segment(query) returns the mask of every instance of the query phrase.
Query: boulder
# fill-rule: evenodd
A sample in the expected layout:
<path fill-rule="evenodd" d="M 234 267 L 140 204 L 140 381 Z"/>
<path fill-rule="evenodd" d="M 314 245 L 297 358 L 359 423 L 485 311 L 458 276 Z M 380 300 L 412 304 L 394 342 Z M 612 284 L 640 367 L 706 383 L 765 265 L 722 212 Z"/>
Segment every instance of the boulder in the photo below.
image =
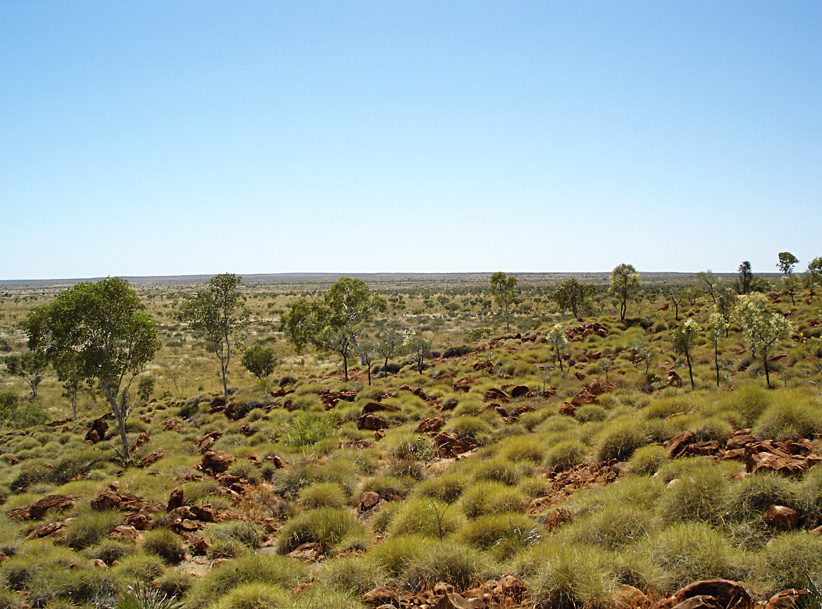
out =
<path fill-rule="evenodd" d="M 38 520 L 43 518 L 48 511 L 62 511 L 70 508 L 74 506 L 78 497 L 66 495 L 49 495 L 38 500 L 29 507 L 28 518 Z"/>
<path fill-rule="evenodd" d="M 796 528 L 799 516 L 797 511 L 789 507 L 777 505 L 769 505 L 765 511 L 763 519 L 766 524 L 780 530 L 788 530 Z"/>
<path fill-rule="evenodd" d="M 197 445 L 200 452 L 205 452 L 211 448 L 218 438 L 219 439 L 224 433 L 220 431 L 213 431 L 208 433 L 203 436 L 197 441 Z"/>
<path fill-rule="evenodd" d="M 519 385 L 510 389 L 510 395 L 514 398 L 522 397 L 527 395 L 530 393 L 530 389 L 524 385 Z"/>
<path fill-rule="evenodd" d="M 400 601 L 396 592 L 390 588 L 382 586 L 371 590 L 363 595 L 362 599 L 363 603 L 371 607 L 377 607 L 383 605 L 391 605 L 396 607 L 400 607 Z"/>
<path fill-rule="evenodd" d="M 452 387 L 455 391 L 459 391 L 468 392 L 472 387 L 477 385 L 478 381 L 471 377 L 465 377 L 453 382 Z"/>
<path fill-rule="evenodd" d="M 372 492 L 364 492 L 361 496 L 360 504 L 358 508 L 360 512 L 365 512 L 370 510 L 376 506 L 380 503 L 381 499 L 378 493 Z"/>
<path fill-rule="evenodd" d="M 105 439 L 108 428 L 108 424 L 103 417 L 93 421 L 85 437 L 85 440 L 95 444 Z"/>
<path fill-rule="evenodd" d="M 357 420 L 357 428 L 361 430 L 367 430 L 376 431 L 389 428 L 389 424 L 382 416 L 371 413 L 365 413 Z"/>
<path fill-rule="evenodd" d="M 204 472 L 217 473 L 225 472 L 234 462 L 235 458 L 228 453 L 223 451 L 209 450 L 202 456 L 202 468 Z"/>
<path fill-rule="evenodd" d="M 138 529 L 129 525 L 119 525 L 109 534 L 109 538 L 119 541 L 129 543 L 137 543 L 142 537 L 142 535 Z"/>
<path fill-rule="evenodd" d="M 493 387 L 486 391 L 484 395 L 483 400 L 487 402 L 495 401 L 504 402 L 508 402 L 512 399 L 512 395 L 500 388 Z"/>
<path fill-rule="evenodd" d="M 443 419 L 432 417 L 423 417 L 415 430 L 416 433 L 427 434 L 435 434 L 445 425 L 445 421 Z"/>
<path fill-rule="evenodd" d="M 372 401 L 367 403 L 362 409 L 361 414 L 373 413 L 383 411 L 397 412 L 401 410 L 398 407 L 390 405 Z"/>
<path fill-rule="evenodd" d="M 753 605 L 753 601 L 749 593 L 739 582 L 723 579 L 713 579 L 696 582 L 681 589 L 673 596 L 678 603 L 683 603 L 686 599 L 691 599 L 699 597 L 710 597 L 722 609 L 750 609 Z M 706 603 L 710 602 L 705 599 Z"/>
<path fill-rule="evenodd" d="M 169 512 L 177 508 L 185 505 L 183 489 L 179 487 L 176 487 L 171 491 L 169 499 L 167 504 L 166 511 Z"/>
<path fill-rule="evenodd" d="M 667 381 L 667 387 L 682 387 L 683 385 L 681 378 L 676 371 L 672 370 L 668 372 Z"/>
<path fill-rule="evenodd" d="M 692 431 L 687 430 L 674 435 L 667 443 L 667 453 L 669 458 L 674 458 L 682 455 L 687 446 L 696 442 L 696 434 Z"/>

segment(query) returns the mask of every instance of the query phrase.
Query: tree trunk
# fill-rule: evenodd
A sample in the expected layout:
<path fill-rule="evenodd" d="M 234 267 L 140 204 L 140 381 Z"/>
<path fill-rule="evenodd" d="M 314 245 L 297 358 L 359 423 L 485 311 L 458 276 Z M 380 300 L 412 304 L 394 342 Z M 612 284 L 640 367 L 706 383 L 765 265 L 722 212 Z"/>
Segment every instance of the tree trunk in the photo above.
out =
<path fill-rule="evenodd" d="M 716 382 L 718 388 L 720 385 L 720 371 L 718 361 L 718 348 L 719 347 L 715 346 L 715 360 L 716 378 Z"/>
<path fill-rule="evenodd" d="M 688 365 L 690 382 L 693 390 L 695 387 L 695 385 L 692 370 L 692 366 L 690 358 L 689 353 L 686 352 L 686 360 Z"/>
<path fill-rule="evenodd" d="M 130 457 L 125 423 L 126 423 L 125 407 L 126 403 L 126 395 L 124 391 L 121 397 L 121 404 L 118 404 L 116 395 L 112 394 L 110 386 L 104 382 L 103 385 L 113 414 L 117 423 L 119 433 L 121 442 L 121 456 L 125 466 L 129 465 L 131 460 Z"/>
<path fill-rule="evenodd" d="M 769 376 L 768 360 L 767 356 L 767 352 L 766 350 L 763 354 L 763 363 L 766 376 L 766 382 L 767 388 L 771 389 L 771 386 Z"/>

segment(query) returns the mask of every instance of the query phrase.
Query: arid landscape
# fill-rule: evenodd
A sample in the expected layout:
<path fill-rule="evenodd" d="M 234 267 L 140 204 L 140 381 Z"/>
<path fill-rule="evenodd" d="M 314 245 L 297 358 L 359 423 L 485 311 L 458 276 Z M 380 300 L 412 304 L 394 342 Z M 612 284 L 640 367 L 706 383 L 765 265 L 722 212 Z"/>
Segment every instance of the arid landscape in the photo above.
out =
<path fill-rule="evenodd" d="M 743 262 L 738 274 L 637 274 L 629 264 L 601 274 L 293 275 L 107 279 L 97 282 L 3 282 L 0 286 L 0 344 L 5 362 L 0 379 L 0 499 L 0 608 L 84 607 L 221 609 L 363 607 L 711 609 L 816 606 L 822 570 L 822 326 L 819 277 L 812 268 L 755 276 Z"/>

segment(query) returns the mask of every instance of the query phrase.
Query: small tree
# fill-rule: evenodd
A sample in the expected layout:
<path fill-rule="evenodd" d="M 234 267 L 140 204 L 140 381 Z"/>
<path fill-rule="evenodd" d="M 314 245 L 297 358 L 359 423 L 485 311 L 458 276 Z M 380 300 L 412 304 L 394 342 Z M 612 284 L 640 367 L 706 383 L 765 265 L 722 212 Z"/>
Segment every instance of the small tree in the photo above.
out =
<path fill-rule="evenodd" d="M 723 287 L 717 291 L 716 310 L 727 322 L 731 319 L 736 304 L 737 296 L 731 288 Z M 730 324 L 728 323 L 725 328 L 725 337 L 728 338 Z"/>
<path fill-rule="evenodd" d="M 508 276 L 503 272 L 496 272 L 490 277 L 491 292 L 500 308 L 504 311 L 506 322 L 506 331 L 510 331 L 510 308 L 516 301 L 518 291 L 517 288 L 517 280 L 516 276 Z"/>
<path fill-rule="evenodd" d="M 375 313 L 385 311 L 388 303 L 381 297 L 372 293 L 370 289 L 362 280 L 348 277 L 341 277 L 324 295 L 324 301 L 327 311 L 326 323 L 335 329 L 344 328 L 349 334 L 352 343 L 359 353 L 362 365 L 366 364 L 364 354 L 360 348 L 357 337 L 359 326 L 372 318 Z"/>
<path fill-rule="evenodd" d="M 54 362 L 71 361 L 78 382 L 97 380 L 100 391 L 105 397 L 117 422 L 121 443 L 118 453 L 126 464 L 130 459 L 125 423 L 130 413 L 128 391 L 135 378 L 161 347 L 154 320 L 143 312 L 144 305 L 125 279 L 109 277 L 96 283 L 82 282 L 60 293 L 54 301 L 34 311 L 34 315 L 41 317 L 37 335 L 30 335 L 28 340 L 45 341 L 47 358 Z"/>
<path fill-rule="evenodd" d="M 418 373 L 423 374 L 424 366 L 425 359 L 431 356 L 432 352 L 432 347 L 431 343 L 421 336 L 416 335 L 407 342 L 407 350 L 414 360 L 415 361 Z"/>
<path fill-rule="evenodd" d="M 710 269 L 706 271 L 697 273 L 697 280 L 700 285 L 704 286 L 706 292 L 711 298 L 715 305 L 716 303 L 716 291 L 719 281 L 714 275 Z"/>
<path fill-rule="evenodd" d="M 561 310 L 571 310 L 575 318 L 579 318 L 581 311 L 585 311 L 590 305 L 590 301 L 596 293 L 595 285 L 579 283 L 575 278 L 570 278 L 559 285 L 554 291 L 552 296 Z"/>
<path fill-rule="evenodd" d="M 564 375 L 563 358 L 567 348 L 568 342 L 564 332 L 559 324 L 555 324 L 548 333 L 546 338 L 554 353 L 555 357 L 559 364 L 561 371 Z"/>
<path fill-rule="evenodd" d="M 344 369 L 344 378 L 347 383 L 349 379 L 348 370 L 348 361 L 351 356 L 358 347 L 355 343 L 352 334 L 344 328 L 336 328 L 328 325 L 322 332 L 317 343 L 318 348 L 322 351 L 328 351 L 336 353 L 341 357 Z"/>
<path fill-rule="evenodd" d="M 692 369 L 691 353 L 697 342 L 700 331 L 699 325 L 693 319 L 687 319 L 672 332 L 671 339 L 672 345 L 675 353 L 679 355 L 684 355 L 688 366 L 690 382 L 693 390 L 695 386 Z"/>
<path fill-rule="evenodd" d="M 148 375 L 141 377 L 138 383 L 138 391 L 137 391 L 139 399 L 144 403 L 148 402 L 154 390 L 156 382 L 155 377 Z"/>
<path fill-rule="evenodd" d="M 681 304 L 685 297 L 685 291 L 681 288 L 672 287 L 674 288 L 670 288 L 666 291 L 667 297 L 670 300 L 674 307 L 675 315 L 675 321 L 679 321 L 679 308 Z"/>
<path fill-rule="evenodd" d="M 16 355 L 6 356 L 4 359 L 7 371 L 11 374 L 22 378 L 25 383 L 30 387 L 32 400 L 36 398 L 39 385 L 42 379 L 42 375 L 48 365 L 48 361 L 44 352 L 38 349 L 29 351 L 21 355 Z"/>
<path fill-rule="evenodd" d="M 786 292 L 790 295 L 793 305 L 795 305 L 795 292 L 798 287 L 794 277 L 793 271 L 795 266 L 799 261 L 791 252 L 780 252 L 778 255 L 778 261 L 777 266 L 783 274 L 783 283 Z"/>
<path fill-rule="evenodd" d="M 242 366 L 261 381 L 265 381 L 273 372 L 277 362 L 273 349 L 259 345 L 255 345 L 245 350 L 242 357 L 241 362 Z"/>
<path fill-rule="evenodd" d="M 737 293 L 741 295 L 748 294 L 751 292 L 753 277 L 751 267 L 751 263 L 748 261 L 743 261 L 738 268 L 738 276 L 736 284 Z"/>
<path fill-rule="evenodd" d="M 408 338 L 407 335 L 394 328 L 383 328 L 377 335 L 374 345 L 374 352 L 384 358 L 384 364 L 383 369 L 386 373 L 390 358 L 394 357 L 400 354 Z"/>
<path fill-rule="evenodd" d="M 611 275 L 608 293 L 614 300 L 619 308 L 620 320 L 624 321 L 627 310 L 627 303 L 638 296 L 640 289 L 639 275 L 631 264 L 621 264 L 614 268 Z"/>
<path fill-rule="evenodd" d="M 811 297 L 812 299 L 815 294 L 815 285 L 819 282 L 822 275 L 822 257 L 816 257 L 808 264 L 806 277 L 805 281 Z"/>
<path fill-rule="evenodd" d="M 714 311 L 709 318 L 709 339 L 713 347 L 715 360 L 716 382 L 718 388 L 720 385 L 720 377 L 719 354 L 720 343 L 723 335 L 727 335 L 729 324 L 728 319 L 717 311 Z"/>
<path fill-rule="evenodd" d="M 376 343 L 371 340 L 366 340 L 360 345 L 363 356 L 365 360 L 365 365 L 367 369 L 368 385 L 372 385 L 372 369 L 374 357 L 376 350 Z"/>
<path fill-rule="evenodd" d="M 739 297 L 735 309 L 735 318 L 741 327 L 744 335 L 748 341 L 754 354 L 758 352 L 761 356 L 766 377 L 767 387 L 771 387 L 769 375 L 768 360 L 769 354 L 779 341 L 790 335 L 793 330 L 792 324 L 783 316 L 770 310 L 767 306 L 767 301 L 764 295 L 759 293 Z"/>
<path fill-rule="evenodd" d="M 210 279 L 205 289 L 197 292 L 195 296 L 184 303 L 180 312 L 181 320 L 187 322 L 195 334 L 206 341 L 210 350 L 214 352 L 219 360 L 224 396 L 228 397 L 227 375 L 232 353 L 232 343 L 236 338 L 239 329 L 249 314 L 239 290 L 242 278 L 236 274 L 224 273 Z"/>

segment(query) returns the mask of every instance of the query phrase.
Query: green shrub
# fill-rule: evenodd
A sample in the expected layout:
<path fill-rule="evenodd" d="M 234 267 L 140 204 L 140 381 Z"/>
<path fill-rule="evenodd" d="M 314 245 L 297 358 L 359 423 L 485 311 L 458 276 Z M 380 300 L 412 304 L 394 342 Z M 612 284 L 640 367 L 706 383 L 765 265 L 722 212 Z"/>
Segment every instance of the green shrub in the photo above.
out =
<path fill-rule="evenodd" d="M 278 585 L 259 582 L 252 582 L 238 585 L 212 605 L 213 609 L 264 609 L 286 607 L 290 601 L 290 595 Z"/>
<path fill-rule="evenodd" d="M 525 461 L 537 464 L 542 462 L 545 449 L 544 444 L 534 437 L 530 436 L 517 436 L 505 440 L 499 449 L 498 454 L 500 458 L 515 462 L 521 462 Z"/>
<path fill-rule="evenodd" d="M 768 408 L 757 420 L 754 432 L 756 436 L 778 440 L 796 440 L 802 438 L 812 438 L 822 431 L 822 413 L 819 408 L 809 404 L 793 403 L 779 403 Z"/>
<path fill-rule="evenodd" d="M 415 489 L 415 493 L 425 497 L 433 498 L 446 503 L 452 503 L 460 498 L 466 486 L 467 482 L 464 477 L 458 474 L 443 474 L 443 475 L 423 481 Z"/>
<path fill-rule="evenodd" d="M 91 559 L 96 559 L 101 560 L 107 564 L 110 565 L 124 557 L 133 554 L 137 551 L 133 544 L 125 543 L 106 538 L 101 540 L 98 544 L 85 550 L 84 555 Z"/>
<path fill-rule="evenodd" d="M 584 462 L 589 452 L 587 446 L 576 440 L 565 440 L 554 444 L 548 451 L 546 455 L 544 464 L 547 469 L 554 472 L 564 471 Z"/>
<path fill-rule="evenodd" d="M 795 483 L 777 474 L 771 473 L 758 473 L 734 482 L 729 489 L 728 508 L 729 517 L 736 521 L 745 521 L 760 518 L 769 505 L 780 505 L 794 508 L 797 507 L 797 496 Z"/>
<path fill-rule="evenodd" d="M 575 418 L 582 423 L 591 422 L 598 422 L 605 421 L 608 417 L 608 411 L 600 405 L 594 404 L 588 404 L 579 407 L 574 413 Z"/>
<path fill-rule="evenodd" d="M 612 459 L 625 460 L 629 458 L 636 449 L 648 443 L 648 439 L 642 421 L 637 418 L 625 418 L 614 422 L 596 436 L 596 458 L 600 461 L 607 461 Z"/>
<path fill-rule="evenodd" d="M 722 474 L 712 463 L 706 463 L 699 467 L 694 467 L 666 489 L 661 501 L 661 513 L 668 519 L 672 521 L 682 521 L 691 520 L 709 522 L 717 524 L 723 519 L 725 511 L 725 491 L 727 483 Z"/>
<path fill-rule="evenodd" d="M 822 570 L 822 539 L 819 535 L 806 531 L 792 531 L 780 535 L 771 540 L 759 554 L 755 567 L 759 580 L 769 595 L 788 588 L 806 588 L 808 573 L 817 576 Z"/>
<path fill-rule="evenodd" d="M 630 471 L 635 474 L 646 475 L 654 474 L 667 459 L 667 451 L 663 446 L 657 445 L 647 445 L 637 449 L 629 460 Z"/>
<path fill-rule="evenodd" d="M 360 530 L 362 526 L 355 517 L 343 509 L 331 508 L 319 508 L 305 513 L 290 519 L 281 529 L 278 536 L 278 551 L 282 554 L 286 554 L 292 551 L 302 544 L 309 542 L 319 543 L 326 549 L 338 543 L 346 536 Z"/>
<path fill-rule="evenodd" d="M 162 559 L 157 555 L 139 553 L 127 556 L 120 560 L 114 568 L 116 573 L 128 581 L 139 581 L 147 583 L 162 575 L 164 571 L 164 564 Z"/>
<path fill-rule="evenodd" d="M 355 556 L 345 556 L 324 562 L 317 578 L 321 584 L 339 591 L 360 596 L 372 589 L 387 584 L 387 575 L 380 566 L 371 561 Z"/>
<path fill-rule="evenodd" d="M 496 481 L 511 486 L 516 485 L 519 481 L 520 476 L 515 465 L 506 459 L 498 457 L 482 462 L 475 467 L 473 471 L 473 479 L 476 481 Z"/>
<path fill-rule="evenodd" d="M 375 547 L 369 554 L 368 560 L 372 561 L 376 568 L 381 569 L 391 577 L 400 577 L 411 563 L 419 556 L 428 551 L 432 540 L 421 535 L 411 535 L 403 534 L 386 539 Z"/>
<path fill-rule="evenodd" d="M 404 585 L 411 589 L 418 591 L 431 588 L 436 582 L 444 582 L 452 585 L 459 590 L 464 590 L 470 587 L 479 577 L 487 565 L 487 561 L 480 552 L 467 545 L 452 541 L 429 544 L 423 552 L 416 556 L 408 565 L 403 576 Z"/>
<path fill-rule="evenodd" d="M 306 568 L 302 563 L 279 556 L 250 554 L 221 564 L 214 568 L 192 586 L 186 598 L 187 609 L 202 609 L 238 586 L 247 583 L 261 583 L 278 585 L 288 589 L 303 580 L 306 574 Z"/>
<path fill-rule="evenodd" d="M 23 598 L 14 592 L 0 587 L 0 609 L 25 609 L 26 606 L 23 601 Z"/>
<path fill-rule="evenodd" d="M 123 524 L 123 514 L 118 511 L 90 511 L 81 514 L 69 523 L 65 530 L 65 541 L 68 546 L 75 549 L 82 549 L 95 544 L 110 533 L 119 525 Z"/>
<path fill-rule="evenodd" d="M 797 501 L 800 513 L 807 528 L 814 528 L 822 525 L 822 467 L 815 467 L 807 472 L 797 490 Z"/>
<path fill-rule="evenodd" d="M 205 534 L 215 541 L 220 540 L 225 540 L 241 544 L 250 549 L 256 549 L 260 547 L 265 536 L 263 531 L 260 526 L 248 521 L 238 520 L 225 521 L 227 522 L 209 524 L 205 530 Z"/>
<path fill-rule="evenodd" d="M 462 523 L 462 515 L 457 507 L 453 504 L 446 504 L 435 499 L 426 497 L 413 497 L 402 503 L 396 510 L 388 530 L 389 535 L 406 534 L 417 534 L 440 539 L 458 529 Z"/>
<path fill-rule="evenodd" d="M 752 426 L 754 423 L 765 411 L 772 403 L 771 397 L 765 389 L 759 384 L 745 384 L 729 394 L 726 399 L 722 401 L 722 405 L 739 413 L 742 417 L 746 426 Z"/>
<path fill-rule="evenodd" d="M 143 585 L 138 583 L 128 588 L 123 596 L 117 600 L 116 604 L 114 605 L 115 609 L 182 609 L 183 605 L 170 595 L 154 587 Z"/>
<path fill-rule="evenodd" d="M 615 550 L 643 539 L 651 532 L 658 528 L 658 519 L 645 507 L 620 503 L 609 503 L 598 510 L 588 514 L 582 518 L 575 519 L 573 523 L 563 528 L 561 532 L 563 539 L 571 539 L 574 543 L 594 546 L 607 550 Z"/>
<path fill-rule="evenodd" d="M 324 507 L 333 507 L 335 508 L 344 506 L 346 502 L 346 496 L 339 484 L 332 482 L 317 482 L 306 487 L 300 492 L 299 499 L 300 503 L 308 509 L 312 509 Z"/>
<path fill-rule="evenodd" d="M 536 571 L 529 581 L 529 588 L 537 609 L 577 609 L 581 607 L 596 608 L 607 606 L 611 598 L 615 584 L 614 578 L 609 569 L 608 556 L 599 549 L 583 546 L 565 546 L 545 543 L 532 555 L 538 557 Z"/>
<path fill-rule="evenodd" d="M 542 533 L 542 528 L 532 519 L 522 514 L 514 513 L 482 515 L 476 519 L 465 524 L 460 531 L 459 536 L 466 544 L 483 549 L 493 549 L 494 557 L 500 560 L 507 558 L 526 547 L 539 541 Z"/>
<path fill-rule="evenodd" d="M 744 580 L 747 574 L 745 565 L 751 562 L 744 553 L 735 549 L 729 540 L 719 532 L 706 523 L 689 522 L 673 525 L 652 535 L 647 539 L 635 545 L 632 550 L 640 555 L 644 555 L 659 569 L 660 579 L 656 584 L 664 592 L 671 593 L 693 582 L 705 579 L 720 578 L 735 580 Z"/>
<path fill-rule="evenodd" d="M 193 575 L 187 572 L 174 569 L 169 569 L 151 584 L 164 595 L 170 598 L 182 598 L 194 584 L 196 579 Z"/>
<path fill-rule="evenodd" d="M 146 532 L 141 545 L 144 551 L 158 556 L 164 560 L 167 564 L 177 564 L 185 559 L 186 551 L 186 546 L 180 536 L 165 528 L 158 528 Z"/>
<path fill-rule="evenodd" d="M 465 514 L 470 518 L 474 518 L 488 514 L 496 514 L 510 512 L 524 512 L 528 505 L 527 499 L 519 489 L 497 482 L 481 482 L 470 486 L 464 493 L 462 503 Z"/>

